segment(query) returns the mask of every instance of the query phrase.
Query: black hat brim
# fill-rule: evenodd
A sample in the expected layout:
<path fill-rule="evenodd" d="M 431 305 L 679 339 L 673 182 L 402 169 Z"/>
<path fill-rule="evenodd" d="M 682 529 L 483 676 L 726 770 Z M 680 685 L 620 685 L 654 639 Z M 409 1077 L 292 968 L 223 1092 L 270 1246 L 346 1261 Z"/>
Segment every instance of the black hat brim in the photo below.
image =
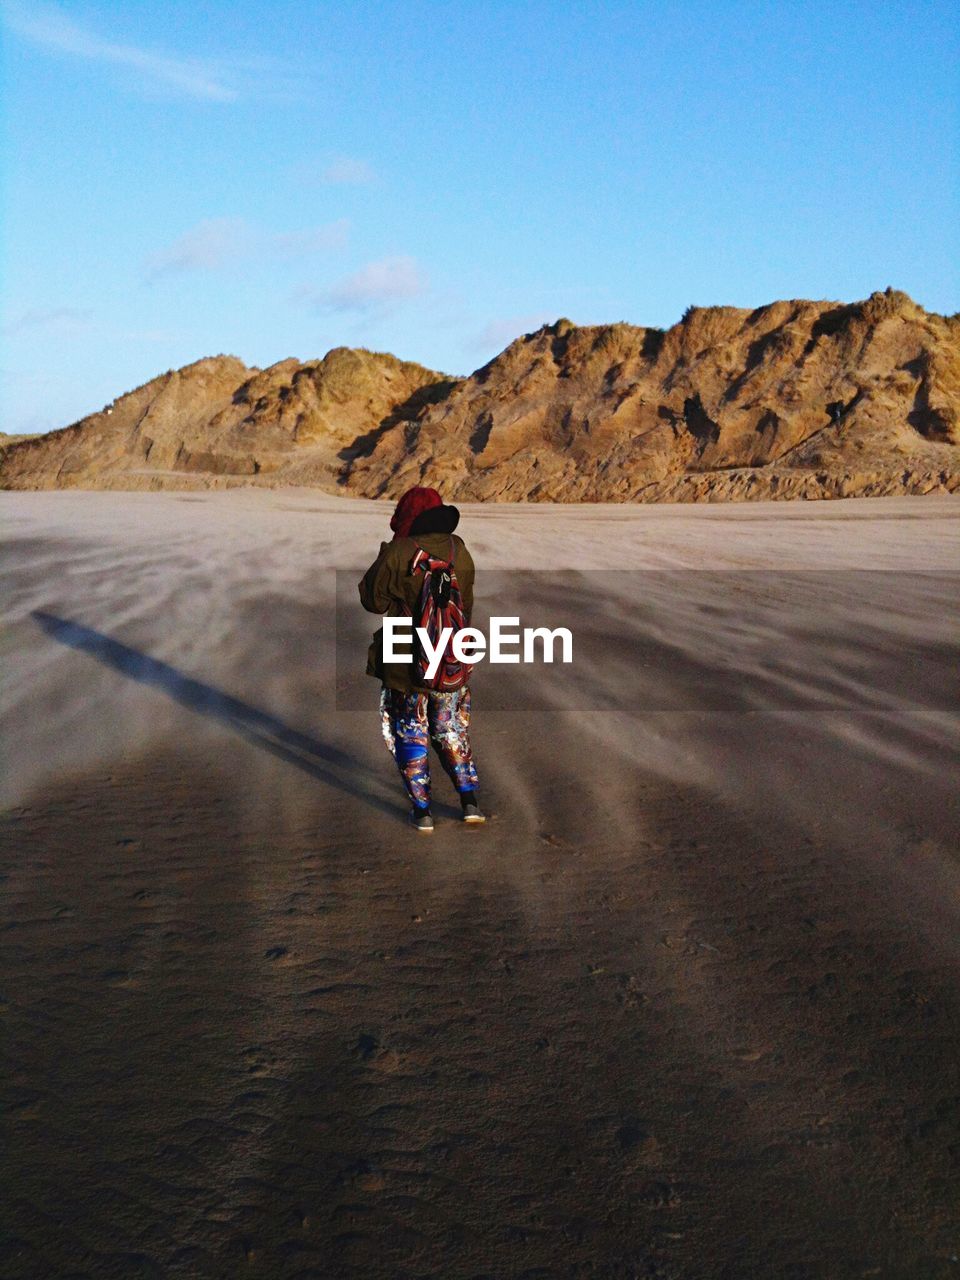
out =
<path fill-rule="evenodd" d="M 410 536 L 425 535 L 436 533 L 451 534 L 457 528 L 460 518 L 460 511 L 454 505 L 442 505 L 428 509 L 420 513 L 413 522 L 410 529 Z"/>

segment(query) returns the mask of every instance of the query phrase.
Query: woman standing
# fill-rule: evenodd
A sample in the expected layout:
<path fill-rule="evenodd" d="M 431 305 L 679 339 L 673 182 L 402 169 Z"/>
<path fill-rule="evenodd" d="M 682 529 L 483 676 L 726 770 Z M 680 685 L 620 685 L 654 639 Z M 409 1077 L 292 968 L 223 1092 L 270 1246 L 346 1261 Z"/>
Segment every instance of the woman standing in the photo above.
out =
<path fill-rule="evenodd" d="M 478 780 L 469 738 L 470 692 L 467 684 L 445 693 L 425 687 L 412 660 L 390 664 L 383 661 L 382 630 L 377 632 L 368 654 L 367 673 L 381 681 L 381 720 L 384 738 L 397 763 L 412 807 L 410 819 L 419 832 L 433 832 L 429 746 L 431 740 L 460 797 L 463 821 L 475 824 L 485 822 L 477 801 Z M 382 616 L 411 616 L 416 612 L 423 583 L 422 575 L 412 570 L 413 561 L 421 549 L 434 560 L 451 562 L 459 587 L 465 625 L 469 623 L 473 605 L 474 563 L 462 539 L 453 534 L 460 520 L 457 507 L 444 505 L 438 493 L 431 488 L 413 487 L 400 498 L 391 521 L 393 541 L 381 544 L 379 556 L 358 585 L 363 608 Z"/>

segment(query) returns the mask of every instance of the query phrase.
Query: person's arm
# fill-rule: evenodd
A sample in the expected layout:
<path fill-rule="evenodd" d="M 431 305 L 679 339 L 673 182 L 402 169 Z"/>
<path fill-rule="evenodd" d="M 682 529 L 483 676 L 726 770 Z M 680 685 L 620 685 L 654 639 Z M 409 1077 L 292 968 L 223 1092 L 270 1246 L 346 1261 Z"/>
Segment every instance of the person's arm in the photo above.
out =
<path fill-rule="evenodd" d="M 403 579 L 404 565 L 396 541 L 392 543 L 380 543 L 380 553 L 360 581 L 360 602 L 368 613 L 388 613 L 403 603 Z"/>
<path fill-rule="evenodd" d="M 460 589 L 465 622 L 469 625 L 472 617 L 474 601 L 474 580 L 475 572 L 474 563 L 468 550 L 461 540 L 456 554 L 455 568 Z"/>
<path fill-rule="evenodd" d="M 382 543 L 377 559 L 369 568 L 358 585 L 362 607 L 369 612 L 379 615 L 385 615 L 389 610 L 392 603 L 396 603 L 395 588 L 395 572 L 392 561 L 391 551 L 394 543 Z"/>

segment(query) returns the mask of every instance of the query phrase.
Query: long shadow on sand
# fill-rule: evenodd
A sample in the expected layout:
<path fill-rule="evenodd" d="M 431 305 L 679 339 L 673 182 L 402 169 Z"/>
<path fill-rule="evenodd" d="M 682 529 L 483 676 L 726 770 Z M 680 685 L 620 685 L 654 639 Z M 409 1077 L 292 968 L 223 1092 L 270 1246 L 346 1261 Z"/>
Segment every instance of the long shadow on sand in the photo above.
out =
<path fill-rule="evenodd" d="M 31 615 L 51 638 L 68 647 L 85 653 L 128 678 L 158 689 L 180 705 L 225 725 L 249 742 L 305 772 L 320 781 L 335 787 L 393 816 L 397 815 L 400 807 L 366 790 L 355 781 L 367 771 L 366 766 L 347 752 L 291 728 L 274 716 L 207 684 L 186 675 L 171 665 L 156 659 L 82 624 L 41 611 L 33 611 Z"/>

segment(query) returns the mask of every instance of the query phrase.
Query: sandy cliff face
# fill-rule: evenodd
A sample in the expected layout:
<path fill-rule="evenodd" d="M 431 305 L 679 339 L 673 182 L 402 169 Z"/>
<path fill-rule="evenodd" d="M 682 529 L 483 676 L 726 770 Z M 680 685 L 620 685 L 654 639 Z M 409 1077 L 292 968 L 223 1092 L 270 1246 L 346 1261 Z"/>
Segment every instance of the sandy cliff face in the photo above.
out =
<path fill-rule="evenodd" d="M 0 456 L 0 484 L 16 489 L 207 487 L 254 482 L 317 485 L 332 489 L 344 462 L 340 455 L 375 426 L 389 426 L 395 414 L 417 414 L 432 397 L 448 389 L 441 375 L 390 356 L 338 347 L 316 362 L 283 361 L 264 370 L 249 368 L 232 356 L 216 356 L 164 374 L 68 428 L 7 446 Z"/>
<path fill-rule="evenodd" d="M 396 495 L 411 483 L 427 482 L 460 500 L 671 501 L 924 492 L 960 489 L 960 319 L 928 314 L 904 294 L 888 290 L 859 303 L 779 302 L 751 311 L 724 307 L 692 308 L 668 331 L 625 325 L 577 327 L 565 319 L 522 337 L 471 377 L 457 381 L 387 356 L 339 348 L 313 364 L 289 360 L 259 372 L 227 356 L 203 361 L 156 379 L 71 428 L 5 448 L 0 462 L 0 481 L 7 488 L 219 486 L 225 484 L 311 484 L 365 496 Z"/>
<path fill-rule="evenodd" d="M 428 476 L 447 493 L 465 499 L 647 500 L 923 491 L 960 484 L 960 321 L 927 314 L 903 294 L 889 291 L 854 305 L 782 301 L 752 312 L 730 308 L 694 308 L 668 332 L 624 325 L 578 328 L 564 320 L 519 339 L 418 419 L 384 432 L 368 457 L 357 458 L 349 467 L 347 485 L 364 494 L 392 493 Z"/>

